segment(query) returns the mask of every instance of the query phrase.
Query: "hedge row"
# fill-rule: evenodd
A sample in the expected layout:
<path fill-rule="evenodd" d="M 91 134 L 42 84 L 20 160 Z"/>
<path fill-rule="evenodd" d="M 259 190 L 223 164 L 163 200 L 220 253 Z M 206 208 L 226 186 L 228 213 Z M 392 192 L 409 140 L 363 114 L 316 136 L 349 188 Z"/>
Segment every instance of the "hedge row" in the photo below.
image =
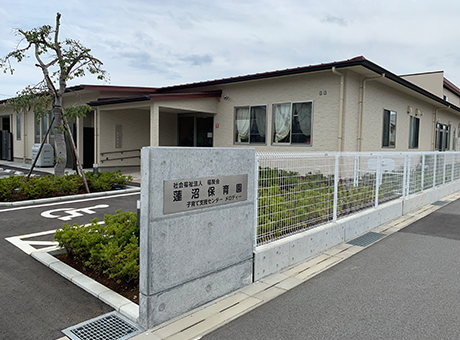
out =
<path fill-rule="evenodd" d="M 0 202 L 9 202 L 69 195 L 86 193 L 86 191 L 82 177 L 76 174 L 67 174 L 61 177 L 56 177 L 51 174 L 44 176 L 28 178 L 24 176 L 11 176 L 0 179 Z M 93 192 L 106 191 L 125 188 L 128 182 L 132 180 L 132 176 L 124 176 L 120 170 L 113 172 L 105 172 L 94 174 L 91 172 L 86 172 L 85 174 L 90 191 Z"/>

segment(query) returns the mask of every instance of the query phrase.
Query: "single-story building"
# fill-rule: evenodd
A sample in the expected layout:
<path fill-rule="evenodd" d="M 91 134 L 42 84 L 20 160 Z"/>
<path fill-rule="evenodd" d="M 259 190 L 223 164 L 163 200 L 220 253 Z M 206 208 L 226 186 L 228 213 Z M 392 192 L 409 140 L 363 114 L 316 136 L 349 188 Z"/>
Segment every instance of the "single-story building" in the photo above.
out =
<path fill-rule="evenodd" d="M 304 152 L 407 151 L 458 150 L 460 131 L 460 89 L 445 78 L 442 71 L 398 76 L 361 56 L 349 60 L 188 84 L 157 88 L 84 85 L 69 87 L 64 97 L 64 107 L 88 103 L 94 110 L 84 118 L 78 119 L 73 126 L 79 154 L 86 169 L 95 163 L 104 168 L 139 166 L 140 149 L 145 146 L 228 147 L 254 147 L 257 151 Z M 0 129 L 10 136 L 10 141 L 2 141 L 2 145 L 9 143 L 12 147 L 11 158 L 31 163 L 33 145 L 42 141 L 51 117 L 37 121 L 32 113 L 15 113 L 9 106 L 0 112 Z M 46 141 L 53 145 L 52 133 Z"/>

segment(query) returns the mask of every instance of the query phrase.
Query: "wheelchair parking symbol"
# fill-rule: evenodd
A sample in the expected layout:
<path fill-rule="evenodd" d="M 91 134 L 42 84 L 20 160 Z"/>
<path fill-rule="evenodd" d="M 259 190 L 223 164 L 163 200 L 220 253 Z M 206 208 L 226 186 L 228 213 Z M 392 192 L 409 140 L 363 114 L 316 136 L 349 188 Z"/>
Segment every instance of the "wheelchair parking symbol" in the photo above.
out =
<path fill-rule="evenodd" d="M 76 217 L 80 217 L 85 215 L 83 214 L 95 214 L 94 208 L 95 209 L 109 208 L 109 205 L 104 204 L 98 205 L 92 207 L 82 208 L 64 208 L 49 210 L 42 212 L 41 215 L 42 217 L 49 218 L 58 219 L 64 221 L 69 221 Z"/>

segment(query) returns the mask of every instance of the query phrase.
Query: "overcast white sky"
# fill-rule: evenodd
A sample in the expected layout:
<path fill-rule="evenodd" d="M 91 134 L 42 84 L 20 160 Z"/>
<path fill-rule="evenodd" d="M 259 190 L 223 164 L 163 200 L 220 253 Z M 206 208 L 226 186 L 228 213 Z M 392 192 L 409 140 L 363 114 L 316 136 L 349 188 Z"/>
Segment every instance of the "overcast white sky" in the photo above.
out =
<path fill-rule="evenodd" d="M 97 0 L 47 1 L 25 0 L 0 0 L 0 57 L 17 47 L 18 38 L 12 28 L 30 29 L 46 24 L 54 25 L 56 12 L 61 12 L 61 38 L 73 38 L 92 49 L 92 54 L 104 62 L 104 67 L 110 74 L 110 85 L 143 86 L 166 86 L 344 60 L 361 55 L 396 74 L 403 74 L 444 70 L 447 78 L 460 87 L 460 56 L 458 52 L 458 34 L 460 26 L 460 0 L 326 0 L 322 1 L 298 0 L 255 1 L 251 0 Z M 34 59 L 30 59 L 16 66 L 15 76 L 0 73 L 0 99 L 10 97 L 27 85 L 37 83 L 42 77 L 40 72 L 34 65 Z M 102 84 L 94 76 L 74 80 L 68 85 L 85 84 Z"/>

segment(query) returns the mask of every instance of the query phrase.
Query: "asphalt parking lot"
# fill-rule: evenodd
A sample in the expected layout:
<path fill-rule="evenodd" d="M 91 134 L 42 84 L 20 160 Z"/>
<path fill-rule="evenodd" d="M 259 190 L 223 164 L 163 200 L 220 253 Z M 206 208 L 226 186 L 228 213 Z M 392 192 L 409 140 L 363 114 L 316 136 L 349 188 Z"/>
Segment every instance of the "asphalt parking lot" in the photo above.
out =
<path fill-rule="evenodd" d="M 40 263 L 6 240 L 6 238 L 57 229 L 61 227 L 64 222 L 83 224 L 88 223 L 94 218 L 103 219 L 104 214 L 112 214 L 119 209 L 126 211 L 136 211 L 136 203 L 139 198 L 139 194 L 134 193 L 127 195 L 121 195 L 24 206 L 16 207 L 0 207 L 0 289 L 2 293 L 0 297 L 0 339 L 10 340 L 25 339 L 44 339 L 49 340 L 57 339 L 63 336 L 61 330 L 113 310 L 110 307 Z M 52 233 L 47 238 L 52 241 Z"/>

